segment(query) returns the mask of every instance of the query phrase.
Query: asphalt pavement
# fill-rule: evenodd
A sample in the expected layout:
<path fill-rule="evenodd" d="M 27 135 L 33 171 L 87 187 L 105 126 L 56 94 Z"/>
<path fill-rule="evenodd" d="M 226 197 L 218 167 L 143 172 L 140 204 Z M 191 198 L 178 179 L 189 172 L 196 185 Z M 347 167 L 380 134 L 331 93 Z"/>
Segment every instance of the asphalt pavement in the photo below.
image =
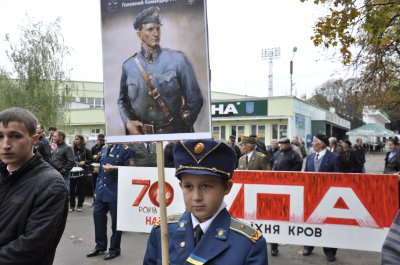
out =
<path fill-rule="evenodd" d="M 68 217 L 66 228 L 58 247 L 54 263 L 56 265 L 98 265 L 103 264 L 134 265 L 141 265 L 146 247 L 148 235 L 143 233 L 138 233 L 124 232 L 122 236 L 121 249 L 121 255 L 113 260 L 103 261 L 104 255 L 90 258 L 86 258 L 86 253 L 90 252 L 95 246 L 94 237 L 94 228 L 91 204 L 93 198 L 86 198 L 82 212 L 71 212 Z M 326 264 L 349 265 L 376 265 L 380 264 L 380 253 L 374 252 L 339 249 L 337 255 L 337 261 L 333 263 L 327 262 L 322 250 L 322 248 L 317 247 L 310 257 L 302 257 L 302 246 L 290 245 L 279 245 L 279 255 L 276 257 L 269 256 L 269 264 L 284 265 Z M 366 169 L 367 173 L 382 173 L 384 165 L 384 153 L 377 153 L 375 154 L 367 154 L 366 159 Z M 110 229 L 108 236 L 112 235 Z M 109 217 L 109 227 L 111 221 Z"/>

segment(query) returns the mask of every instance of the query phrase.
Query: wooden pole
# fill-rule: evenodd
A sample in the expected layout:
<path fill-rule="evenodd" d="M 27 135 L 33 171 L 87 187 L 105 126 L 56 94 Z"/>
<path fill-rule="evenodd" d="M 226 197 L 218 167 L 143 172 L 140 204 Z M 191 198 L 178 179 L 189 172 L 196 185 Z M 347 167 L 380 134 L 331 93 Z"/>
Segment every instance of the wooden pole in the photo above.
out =
<path fill-rule="evenodd" d="M 166 205 L 165 179 L 164 164 L 164 160 L 163 141 L 157 141 L 156 144 L 157 163 L 158 171 L 158 182 L 159 194 L 158 198 L 159 198 L 161 229 L 161 236 L 162 258 L 162 265 L 169 265 L 168 236 L 167 218 Z"/>

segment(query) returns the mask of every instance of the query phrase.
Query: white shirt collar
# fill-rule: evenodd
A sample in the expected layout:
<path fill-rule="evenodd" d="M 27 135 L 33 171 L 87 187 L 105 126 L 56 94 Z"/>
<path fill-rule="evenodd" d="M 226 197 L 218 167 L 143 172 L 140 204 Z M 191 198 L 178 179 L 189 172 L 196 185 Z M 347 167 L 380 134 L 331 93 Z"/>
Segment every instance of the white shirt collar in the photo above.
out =
<path fill-rule="evenodd" d="M 320 159 L 326 154 L 327 150 L 325 147 L 324 149 L 319 152 L 317 152 L 315 153 L 319 155 L 318 158 L 319 159 Z"/>
<path fill-rule="evenodd" d="M 247 156 L 249 161 L 250 161 L 250 159 L 252 156 L 255 150 L 252 151 L 245 155 Z"/>
<path fill-rule="evenodd" d="M 199 224 L 204 234 L 205 234 L 208 229 L 210 226 L 212 222 L 215 218 L 222 210 L 226 208 L 227 204 L 223 201 L 221 205 L 217 211 L 211 218 L 206 221 L 202 223 L 200 223 L 196 217 L 191 213 L 191 218 L 193 226 L 193 229 Z"/>

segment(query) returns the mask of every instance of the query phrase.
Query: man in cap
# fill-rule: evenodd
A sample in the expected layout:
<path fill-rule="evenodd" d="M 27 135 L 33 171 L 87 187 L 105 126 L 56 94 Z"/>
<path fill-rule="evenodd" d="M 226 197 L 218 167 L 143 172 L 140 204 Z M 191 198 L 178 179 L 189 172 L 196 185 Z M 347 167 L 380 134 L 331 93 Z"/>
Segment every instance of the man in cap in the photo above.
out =
<path fill-rule="evenodd" d="M 227 210 L 223 197 L 229 193 L 233 184 L 231 180 L 237 155 L 226 143 L 209 140 L 190 140 L 185 142 L 181 141 L 176 143 L 174 147 L 174 159 L 176 171 L 176 176 L 180 181 L 186 210 L 183 215 L 169 216 L 168 221 L 169 255 L 171 264 L 228 264 L 233 265 L 252 264 L 263 265 L 268 264 L 267 258 L 266 241 L 259 232 L 248 225 L 232 217 Z M 148 265 L 160 264 L 161 256 L 161 230 L 158 223 L 152 229 L 148 242 L 143 264 Z"/>
<path fill-rule="evenodd" d="M 134 28 L 141 43 L 141 51 L 135 54 L 123 63 L 118 103 L 122 120 L 128 135 L 149 134 L 180 133 L 194 132 L 193 126 L 203 105 L 203 98 L 191 64 L 182 52 L 160 48 L 161 24 L 158 7 L 150 7 L 137 14 L 134 24 Z"/>
<path fill-rule="evenodd" d="M 329 142 L 327 136 L 318 134 L 313 137 L 312 145 L 314 152 L 307 157 L 305 168 L 305 172 L 341 172 L 341 167 L 339 157 L 336 153 L 327 150 L 327 146 L 329 146 Z M 332 262 L 336 260 L 336 257 L 335 257 L 337 250 L 336 248 L 330 248 L 324 247 L 323 250 L 329 262 Z M 313 246 L 304 246 L 303 255 L 308 257 L 312 252 L 314 248 Z"/>
<path fill-rule="evenodd" d="M 238 161 L 241 156 L 241 152 L 239 147 L 237 146 L 236 141 L 236 136 L 234 135 L 230 135 L 232 136 L 229 136 L 228 144 L 235 152 L 237 156 L 237 163 Z"/>
<path fill-rule="evenodd" d="M 272 169 L 274 171 L 301 171 L 303 161 L 299 154 L 292 149 L 292 145 L 290 143 L 290 138 L 284 137 L 278 141 L 280 148 L 281 149 L 274 154 L 274 161 Z M 271 256 L 278 256 L 278 243 L 271 243 Z"/>
<path fill-rule="evenodd" d="M 266 155 L 257 151 L 256 152 L 257 143 L 256 138 L 252 137 L 243 136 L 241 139 L 240 148 L 242 155 L 239 160 L 239 164 L 238 169 L 243 170 L 271 170 L 271 165 L 269 157 Z"/>
<path fill-rule="evenodd" d="M 121 251 L 120 245 L 121 243 L 122 232 L 117 230 L 117 209 L 118 187 L 118 166 L 132 166 L 132 151 L 127 145 L 121 144 L 107 144 L 101 149 L 99 174 L 96 186 L 96 198 L 93 209 L 93 215 L 95 231 L 95 248 L 86 255 L 88 257 L 93 257 L 104 253 L 107 249 L 108 244 L 107 233 L 107 226 L 108 212 L 110 213 L 111 219 L 111 227 L 112 233 L 109 246 L 109 252 L 104 256 L 104 260 L 110 260 L 120 255 Z"/>

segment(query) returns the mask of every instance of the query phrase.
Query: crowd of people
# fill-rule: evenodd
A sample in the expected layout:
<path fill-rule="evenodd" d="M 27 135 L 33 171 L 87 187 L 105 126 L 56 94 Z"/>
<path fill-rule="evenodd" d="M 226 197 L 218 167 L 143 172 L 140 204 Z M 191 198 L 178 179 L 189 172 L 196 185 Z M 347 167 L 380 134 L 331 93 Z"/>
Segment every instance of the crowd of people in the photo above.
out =
<path fill-rule="evenodd" d="M 89 150 L 86 146 L 84 136 L 76 134 L 71 145 L 65 142 L 66 136 L 63 131 L 51 127 L 48 138 L 44 134 L 44 128 L 31 112 L 18 108 L 13 108 L 0 112 L 0 210 L 0 264 L 52 264 L 56 249 L 65 227 L 68 211 L 82 211 L 84 199 L 83 186 L 86 179 L 92 179 L 94 193 L 93 214 L 96 246 L 86 256 L 90 258 L 105 253 L 104 261 L 120 256 L 122 232 L 117 230 L 117 206 L 118 166 L 135 166 L 146 167 L 157 166 L 155 144 L 142 142 L 127 144 L 105 144 L 105 136 L 99 133 L 96 145 Z M 236 136 L 231 136 L 228 141 L 200 140 L 168 142 L 164 150 L 165 166 L 174 167 L 182 189 L 186 211 L 182 216 L 169 218 L 170 234 L 171 239 L 194 236 L 192 245 L 191 240 L 179 242 L 187 242 L 188 255 L 195 249 L 199 254 L 210 250 L 209 242 L 202 243 L 201 238 L 213 237 L 232 243 L 232 249 L 214 253 L 213 260 L 222 262 L 237 259 L 238 264 L 246 264 L 250 260 L 260 264 L 267 264 L 266 242 L 262 235 L 251 227 L 229 215 L 223 197 L 229 193 L 233 184 L 231 180 L 234 169 L 246 170 L 326 172 L 365 173 L 365 150 L 360 138 L 353 147 L 349 140 L 339 141 L 332 137 L 328 139 L 325 135 L 314 135 L 312 142 L 312 147 L 308 152 L 298 137 L 275 139 L 267 146 L 255 135 L 241 137 L 239 144 L 235 143 Z M 397 138 L 389 138 L 386 153 L 384 174 L 398 174 L 400 167 L 399 143 Z M 156 223 L 150 235 L 143 264 L 155 264 L 161 259 L 160 232 Z M 179 265 L 187 259 L 197 262 L 203 262 L 197 256 L 176 255 L 171 255 Z M 328 261 L 335 262 L 337 248 L 323 248 Z M 107 213 L 111 215 L 112 236 L 107 238 Z M 278 256 L 278 244 L 271 243 L 271 256 Z M 304 246 L 303 255 L 308 256 L 313 252 L 314 246 Z M 213 240 L 215 249 L 223 246 Z M 388 241 L 383 249 L 392 249 Z M 227 228 L 237 232 L 226 234 Z M 397 233 L 392 226 L 391 234 Z M 180 244 L 172 240 L 170 244 Z"/>

